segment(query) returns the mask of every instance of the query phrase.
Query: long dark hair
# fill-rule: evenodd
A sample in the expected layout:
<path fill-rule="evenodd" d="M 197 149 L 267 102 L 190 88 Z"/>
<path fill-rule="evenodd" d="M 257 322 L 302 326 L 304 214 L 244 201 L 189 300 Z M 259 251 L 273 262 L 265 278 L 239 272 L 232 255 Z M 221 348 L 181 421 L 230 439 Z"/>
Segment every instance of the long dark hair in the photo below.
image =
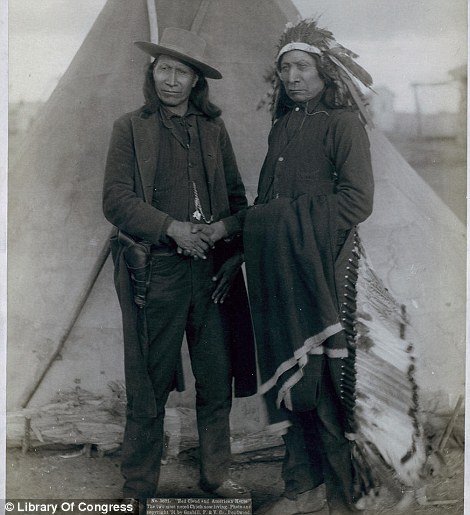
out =
<path fill-rule="evenodd" d="M 221 109 L 209 100 L 209 88 L 207 80 L 197 69 L 185 63 L 193 69 L 197 76 L 197 80 L 196 84 L 192 90 L 189 99 L 194 106 L 209 118 L 218 118 L 221 114 Z M 158 59 L 158 57 L 148 65 L 146 69 L 143 90 L 145 101 L 145 105 L 144 109 L 147 114 L 155 113 L 159 109 L 160 101 L 156 92 L 153 71 Z"/>
<path fill-rule="evenodd" d="M 331 109 L 357 108 L 349 100 L 349 96 L 345 94 L 344 87 L 336 78 L 334 69 L 329 69 L 328 63 L 322 60 L 318 55 L 308 52 L 307 53 L 314 59 L 319 76 L 323 81 L 325 85 L 321 99 L 322 103 Z M 277 77 L 277 91 L 274 99 L 273 120 L 278 119 L 291 109 L 293 102 L 289 97 L 286 92 L 284 85 L 281 80 Z M 279 68 L 281 59 L 279 60 L 278 65 Z"/>

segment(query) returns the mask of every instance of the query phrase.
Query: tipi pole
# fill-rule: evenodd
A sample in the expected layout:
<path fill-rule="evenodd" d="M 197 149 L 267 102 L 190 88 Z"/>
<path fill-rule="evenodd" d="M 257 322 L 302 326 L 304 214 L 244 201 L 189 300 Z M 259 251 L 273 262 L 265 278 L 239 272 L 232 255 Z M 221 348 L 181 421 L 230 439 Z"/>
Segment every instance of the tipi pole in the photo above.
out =
<path fill-rule="evenodd" d="M 26 408 L 47 374 L 52 365 L 62 351 L 85 305 L 110 253 L 109 238 L 108 236 L 105 243 L 98 256 L 88 281 L 80 297 L 69 324 L 55 351 L 49 359 L 41 374 L 34 384 L 29 389 L 24 396 L 24 400 L 20 403 L 22 408 Z"/>
<path fill-rule="evenodd" d="M 203 0 L 195 16 L 190 30 L 198 34 L 200 30 L 208 9 L 211 2 L 211 0 Z"/>
<path fill-rule="evenodd" d="M 438 447 L 438 451 L 442 452 L 444 449 L 451 435 L 463 401 L 463 395 L 460 395 L 458 399 L 451 418 L 447 425 L 439 443 Z"/>
<path fill-rule="evenodd" d="M 150 39 L 152 43 L 158 44 L 159 40 L 158 30 L 157 15 L 156 8 L 154 0 L 147 0 L 147 10 L 149 23 Z"/>

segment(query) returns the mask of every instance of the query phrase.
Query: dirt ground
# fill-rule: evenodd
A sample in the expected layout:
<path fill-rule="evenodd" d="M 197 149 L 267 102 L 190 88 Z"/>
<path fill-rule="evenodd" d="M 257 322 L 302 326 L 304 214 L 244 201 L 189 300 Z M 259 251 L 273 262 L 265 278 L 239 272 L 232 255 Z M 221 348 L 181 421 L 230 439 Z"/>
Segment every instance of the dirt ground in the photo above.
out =
<path fill-rule="evenodd" d="M 119 470 L 120 452 L 99 457 L 92 449 L 91 456 L 81 453 L 79 449 L 48 449 L 41 448 L 23 454 L 20 449 L 10 449 L 7 453 L 7 467 L 6 490 L 8 499 L 120 499 L 122 481 Z M 464 223 L 466 218 L 466 176 L 465 149 L 452 140 L 440 140 L 406 141 L 392 140 L 396 147 L 425 180 L 429 183 Z M 464 513 L 464 451 L 460 446 L 449 444 L 444 453 L 445 464 L 434 477 L 430 477 L 425 483 L 425 487 L 409 495 L 409 503 L 400 511 L 387 496 L 381 497 L 373 510 L 367 510 L 365 514 L 396 514 L 459 515 Z M 235 455 L 232 468 L 232 477 L 252 490 L 253 510 L 281 494 L 283 485 L 280 474 L 283 447 Z M 176 458 L 171 458 L 163 465 L 160 483 L 160 497 L 205 497 L 204 493 L 198 488 L 198 467 L 194 450 L 185 450 Z M 319 515 L 327 515 L 327 510 L 323 510 Z"/>
<path fill-rule="evenodd" d="M 7 460 L 7 499 L 88 499 L 103 500 L 120 498 L 122 481 L 119 470 L 119 453 L 103 457 L 80 455 L 76 449 L 58 450 L 31 450 L 24 456 L 19 448 L 8 451 Z M 444 455 L 447 466 L 438 475 L 426 482 L 425 489 L 411 494 L 406 506 L 401 511 L 390 496 L 385 495 L 378 498 L 376 506 L 362 513 L 368 514 L 401 514 L 463 515 L 464 462 L 463 451 L 457 448 L 449 448 Z M 283 448 L 274 448 L 269 450 L 235 455 L 231 471 L 232 477 L 237 481 L 251 488 L 253 511 L 281 494 L 283 485 L 280 474 Z M 198 487 L 198 466 L 195 453 L 189 450 L 167 461 L 162 467 L 160 486 L 160 497 L 208 497 Z M 326 509 L 318 515 L 328 515 Z"/>

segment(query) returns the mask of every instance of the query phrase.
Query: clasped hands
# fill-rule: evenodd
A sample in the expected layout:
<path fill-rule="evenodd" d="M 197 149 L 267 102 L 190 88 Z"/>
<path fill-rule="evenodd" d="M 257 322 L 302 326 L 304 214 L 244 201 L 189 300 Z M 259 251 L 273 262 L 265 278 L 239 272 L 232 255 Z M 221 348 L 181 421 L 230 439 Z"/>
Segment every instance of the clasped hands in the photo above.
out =
<path fill-rule="evenodd" d="M 177 253 L 191 256 L 195 259 L 207 259 L 206 252 L 213 248 L 216 242 L 228 236 L 225 226 L 222 220 L 209 225 L 199 224 L 194 224 L 187 222 L 172 221 L 169 226 L 166 234 L 173 239 L 177 245 Z M 229 294 L 232 285 L 238 271 L 243 262 L 243 255 L 239 252 L 237 252 L 223 263 L 218 272 L 212 277 L 215 287 L 212 296 L 213 303 L 223 303 Z"/>
<path fill-rule="evenodd" d="M 221 239 L 227 237 L 228 235 L 223 221 L 219 221 L 209 225 L 201 224 L 193 224 L 189 222 L 172 221 L 169 226 L 167 232 L 168 236 L 174 240 L 177 246 L 177 252 L 180 254 L 189 255 L 196 259 L 206 259 L 206 254 L 210 249 L 214 248 L 215 243 Z"/>

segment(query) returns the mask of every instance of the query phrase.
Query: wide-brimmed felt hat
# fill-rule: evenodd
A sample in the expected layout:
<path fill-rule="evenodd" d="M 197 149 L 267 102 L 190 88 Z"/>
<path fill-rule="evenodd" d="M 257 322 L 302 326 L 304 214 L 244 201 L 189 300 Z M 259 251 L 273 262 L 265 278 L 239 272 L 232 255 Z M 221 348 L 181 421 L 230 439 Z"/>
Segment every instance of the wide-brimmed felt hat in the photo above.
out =
<path fill-rule="evenodd" d="M 203 38 L 193 32 L 179 28 L 169 27 L 164 29 L 159 44 L 149 42 L 140 41 L 133 43 L 139 48 L 150 55 L 154 57 L 161 55 L 168 55 L 176 58 L 198 69 L 205 77 L 215 79 L 221 79 L 222 76 L 220 72 L 206 63 L 204 57 L 206 42 Z"/>

